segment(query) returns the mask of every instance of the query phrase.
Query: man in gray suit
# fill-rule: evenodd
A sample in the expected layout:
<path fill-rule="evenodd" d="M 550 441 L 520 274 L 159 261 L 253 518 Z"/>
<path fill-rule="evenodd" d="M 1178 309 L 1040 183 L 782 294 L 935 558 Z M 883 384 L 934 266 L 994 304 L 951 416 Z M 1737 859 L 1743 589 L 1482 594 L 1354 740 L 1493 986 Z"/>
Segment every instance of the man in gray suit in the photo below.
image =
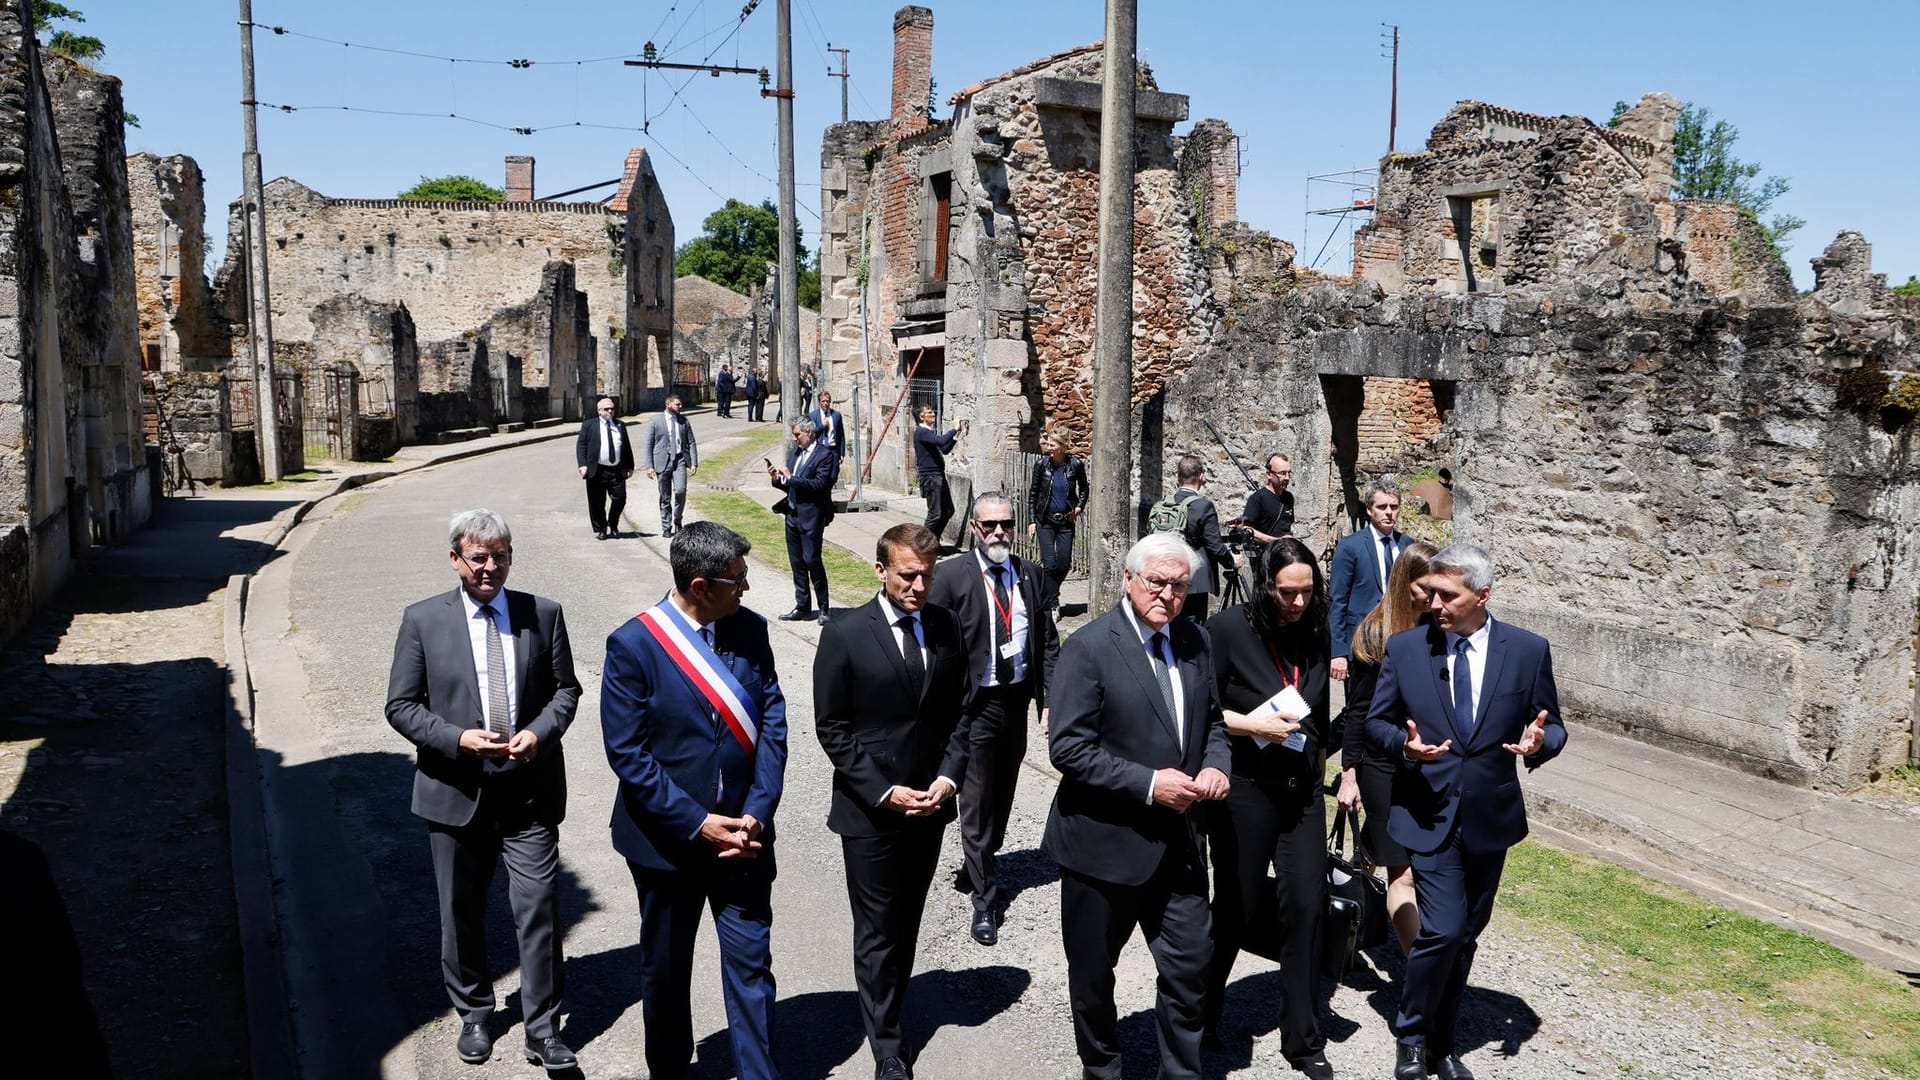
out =
<path fill-rule="evenodd" d="M 470 1065 L 487 1061 L 493 1043 L 487 1028 L 495 997 L 486 966 L 484 917 L 494 866 L 504 859 L 519 948 L 526 1059 L 551 1071 L 575 1067 L 576 1057 L 557 1034 L 563 988 L 558 893 L 558 828 L 565 814 L 566 790 L 561 738 L 574 716 L 580 692 L 561 607 L 551 600 L 503 588 L 512 563 L 511 535 L 505 520 L 489 509 L 459 512 L 451 521 L 449 558 L 461 587 L 407 607 L 396 642 L 386 708 L 388 722 L 418 748 L 411 810 L 427 821 L 440 910 L 442 970 L 448 993 L 462 1021 L 457 1054 Z"/>
<path fill-rule="evenodd" d="M 665 411 L 650 422 L 645 437 L 645 457 L 648 463 L 647 475 L 658 482 L 663 537 L 672 537 L 680 526 L 685 503 L 688 478 L 698 467 L 697 445 L 689 422 L 681 415 L 682 401 L 676 394 L 665 399 Z"/>

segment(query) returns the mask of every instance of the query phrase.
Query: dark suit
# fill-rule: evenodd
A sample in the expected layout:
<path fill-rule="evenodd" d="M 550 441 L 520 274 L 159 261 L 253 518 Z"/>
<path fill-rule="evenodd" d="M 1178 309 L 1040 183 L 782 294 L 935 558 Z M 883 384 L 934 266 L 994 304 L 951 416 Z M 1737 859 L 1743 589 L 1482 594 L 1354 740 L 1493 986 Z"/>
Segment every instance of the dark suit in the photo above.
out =
<path fill-rule="evenodd" d="M 1178 737 L 1126 600 L 1070 637 L 1062 649 L 1050 700 L 1050 758 L 1062 775 L 1042 844 L 1062 868 L 1062 924 L 1077 1048 L 1088 1076 L 1117 1079 L 1121 1074 L 1113 973 L 1120 951 L 1136 925 L 1142 929 L 1161 975 L 1156 1014 L 1162 1077 L 1199 1077 L 1204 982 L 1210 955 L 1205 846 L 1197 806 L 1180 813 L 1151 802 L 1153 775 L 1160 768 L 1176 768 L 1190 776 L 1209 766 L 1225 772 L 1230 760 L 1207 634 L 1189 621 L 1176 619 L 1168 628 L 1183 697 L 1184 739 Z"/>
<path fill-rule="evenodd" d="M 1030 703 L 1045 709 L 1047 680 L 1058 658 L 1059 642 L 1056 626 L 1045 605 L 1045 579 L 1035 564 L 1009 556 L 1017 587 L 1009 592 L 1010 609 L 1003 615 L 985 577 L 990 564 L 978 550 L 939 563 L 928 601 L 955 612 L 967 650 L 969 690 L 966 719 L 970 740 L 967 774 L 961 784 L 960 813 L 965 865 L 977 911 L 997 911 L 1001 902 L 994 859 L 1003 842 L 1012 807 L 1018 773 L 1027 745 L 1026 722 Z M 1024 641 L 1018 672 L 1008 663 L 1009 682 L 997 682 L 995 623 L 1015 616 L 1015 593 L 1027 623 L 1016 627 Z M 991 671 L 996 677 L 996 686 L 982 686 Z"/>
<path fill-rule="evenodd" d="M 634 456 L 631 440 L 625 424 L 616 420 L 614 425 L 618 432 L 618 446 L 615 465 L 602 465 L 606 423 L 596 416 L 583 422 L 576 441 L 576 465 L 587 470 L 585 476 L 590 522 L 596 535 L 606 531 L 618 532 L 626 500 L 625 480 L 634 470 Z"/>
<path fill-rule="evenodd" d="M 813 610 L 812 596 L 817 594 L 819 611 L 829 607 L 828 584 L 822 556 L 824 530 L 834 517 L 832 490 L 837 479 L 839 458 L 817 441 L 810 446 L 803 468 L 801 464 L 802 451 L 797 445 L 789 449 L 786 466 L 791 474 L 787 479 L 775 479 L 774 485 L 787 494 L 772 509 L 786 517 L 786 542 L 794 585 L 797 609 L 804 612 Z"/>
<path fill-rule="evenodd" d="M 1327 826 L 1321 787 L 1321 756 L 1328 743 L 1330 685 L 1325 630 L 1305 626 L 1264 639 L 1250 619 L 1249 604 L 1227 609 L 1205 624 L 1212 641 L 1215 673 L 1224 708 L 1250 714 L 1287 685 L 1294 686 L 1312 711 L 1300 726 L 1304 741 L 1298 750 L 1271 743 L 1262 748 L 1251 736 L 1230 735 L 1231 787 L 1226 803 L 1211 808 L 1211 849 L 1216 885 L 1213 908 L 1214 952 L 1208 987 L 1208 1023 L 1219 1024 L 1227 981 L 1243 943 L 1279 961 L 1282 1053 L 1295 1064 L 1324 1050 L 1325 1038 L 1318 1026 L 1318 942 L 1325 902 Z"/>
<path fill-rule="evenodd" d="M 713 624 L 715 650 L 760 714 L 755 750 L 748 751 L 713 707 L 637 618 L 626 621 L 607 640 L 600 715 L 608 759 L 620 784 L 611 822 L 613 846 L 627 861 L 639 895 L 642 999 L 649 1075 L 664 1080 L 686 1075 L 694 1050 L 689 993 L 695 942 L 703 907 L 712 909 L 722 960 L 722 977 L 735 1067 L 743 1080 L 778 1077 L 771 1043 L 775 985 L 770 962 L 771 889 L 774 878 L 774 814 L 781 798 L 787 749 L 785 707 L 764 618 L 743 609 Z M 761 853 L 753 859 L 722 859 L 697 835 L 708 813 L 752 817 L 763 824 Z"/>
<path fill-rule="evenodd" d="M 1176 490 L 1174 498 L 1178 501 L 1183 493 L 1188 495 L 1188 514 L 1183 535 L 1188 545 L 1200 554 L 1197 568 L 1194 572 L 1182 615 L 1195 621 L 1204 621 L 1208 614 L 1210 595 L 1225 592 L 1225 575 L 1235 573 L 1235 555 L 1222 536 L 1217 508 L 1212 500 L 1193 489 L 1184 487 Z"/>
<path fill-rule="evenodd" d="M 834 768 L 828 826 L 842 841 L 853 924 L 855 974 L 864 1025 L 876 1061 L 909 1057 L 900 1018 L 913 963 L 922 912 L 939 853 L 943 827 L 956 816 L 951 798 L 929 817 L 909 817 L 883 804 L 894 785 L 925 791 L 942 775 L 957 784 L 965 774 L 968 735 L 962 720 L 968 666 L 957 620 L 947 610 L 929 605 L 922 610 L 924 682 L 914 693 L 884 595 L 859 607 L 842 611 L 823 628 L 814 666 L 815 731 Z"/>
<path fill-rule="evenodd" d="M 756 372 L 750 372 L 744 383 L 744 388 L 749 422 L 764 421 L 764 405 L 767 395 L 766 381 Z"/>
<path fill-rule="evenodd" d="M 838 409 L 829 414 L 815 408 L 808 416 L 816 426 L 816 441 L 834 450 L 836 456 L 844 457 L 849 451 L 844 429 L 843 414 Z"/>
<path fill-rule="evenodd" d="M 1389 638 L 1367 723 L 1368 743 L 1398 761 L 1388 825 L 1390 835 L 1410 851 L 1422 924 L 1408 957 L 1400 1008 L 1391 1028 L 1402 1043 L 1426 1045 L 1430 1054 L 1453 1054 L 1457 1015 L 1481 932 L 1490 917 L 1507 850 L 1526 836 L 1527 824 L 1517 765 L 1521 759 L 1502 745 L 1519 742 L 1527 725 L 1543 709 L 1548 715 L 1543 748 L 1525 762 L 1531 771 L 1557 755 L 1565 744 L 1548 642 L 1534 634 L 1493 620 L 1487 636 L 1484 673 L 1478 683 L 1473 723 L 1465 724 L 1455 715 L 1449 657 L 1455 638 L 1435 627 L 1417 627 Z M 1419 764 L 1405 759 L 1406 720 L 1415 720 L 1423 743 L 1453 742 L 1448 752 L 1434 761 Z"/>
<path fill-rule="evenodd" d="M 730 418 L 731 405 L 736 389 L 736 378 L 731 371 L 724 368 L 715 378 L 715 387 L 717 399 L 717 415 Z"/>
<path fill-rule="evenodd" d="M 501 768 L 459 751 L 460 733 L 483 725 L 483 702 L 470 635 L 470 616 L 459 588 L 407 607 L 397 637 L 386 706 L 387 721 L 418 748 L 411 810 L 427 821 L 440 905 L 442 966 L 448 994 L 465 1022 L 483 1022 L 494 1006 L 492 984 L 486 968 L 484 917 L 493 867 L 504 858 L 519 945 L 523 1008 L 529 1038 L 555 1036 L 563 989 L 558 892 L 558 828 L 565 814 L 566 780 L 561 738 L 574 716 L 580 693 L 561 607 L 555 602 L 526 593 L 502 590 L 511 631 L 517 702 L 513 727 L 537 735 L 537 754 L 532 762 Z"/>
<path fill-rule="evenodd" d="M 1360 530 L 1342 539 L 1335 548 L 1329 585 L 1329 626 L 1333 658 L 1345 658 L 1350 655 L 1352 639 L 1360 623 L 1381 599 L 1384 589 L 1380 565 L 1381 534 L 1369 523 Z M 1396 558 L 1413 539 L 1400 532 L 1391 533 Z"/>

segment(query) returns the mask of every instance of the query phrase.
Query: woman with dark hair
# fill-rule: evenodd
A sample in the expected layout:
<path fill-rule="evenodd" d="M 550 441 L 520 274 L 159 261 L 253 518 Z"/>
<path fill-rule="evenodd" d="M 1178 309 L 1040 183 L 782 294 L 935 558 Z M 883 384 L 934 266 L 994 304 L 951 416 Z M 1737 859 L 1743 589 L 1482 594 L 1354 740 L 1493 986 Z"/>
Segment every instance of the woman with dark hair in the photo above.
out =
<path fill-rule="evenodd" d="M 1206 624 L 1231 744 L 1231 788 L 1225 804 L 1212 815 L 1211 852 L 1216 877 L 1213 910 L 1214 953 L 1209 973 L 1206 1026 L 1217 1037 L 1226 984 L 1243 941 L 1256 937 L 1276 943 L 1281 972 L 1282 1051 L 1294 1068 L 1317 1080 L 1335 1075 L 1324 1054 L 1325 1036 L 1317 1027 L 1318 939 L 1324 903 L 1326 818 L 1321 788 L 1329 719 L 1327 594 L 1319 562 L 1298 539 L 1282 536 L 1259 553 L 1252 599 L 1220 613 Z M 1269 710 L 1265 704 L 1286 687 L 1294 688 L 1307 709 Z M 1270 866 L 1278 876 L 1277 925 L 1268 899 L 1273 896 Z"/>
<path fill-rule="evenodd" d="M 1398 763 L 1365 745 L 1366 719 L 1376 687 L 1387 639 L 1426 620 L 1427 595 L 1420 583 L 1438 549 L 1423 541 L 1412 541 L 1394 559 L 1381 600 L 1363 619 L 1353 637 L 1343 716 L 1345 727 L 1341 759 L 1342 773 L 1336 801 L 1346 810 L 1363 809 L 1364 844 L 1374 863 L 1387 869 L 1387 903 L 1389 916 L 1404 953 L 1409 950 L 1420 925 L 1409 853 L 1388 835 L 1387 824 L 1393 778 Z"/>

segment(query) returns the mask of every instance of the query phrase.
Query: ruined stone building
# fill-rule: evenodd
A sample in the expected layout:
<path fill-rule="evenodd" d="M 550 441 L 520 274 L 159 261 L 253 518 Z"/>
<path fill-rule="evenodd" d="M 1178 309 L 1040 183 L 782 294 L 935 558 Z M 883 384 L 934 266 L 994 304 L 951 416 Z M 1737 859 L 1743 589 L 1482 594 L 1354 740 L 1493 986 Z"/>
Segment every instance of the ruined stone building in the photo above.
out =
<path fill-rule="evenodd" d="M 91 546 L 118 542 L 151 518 L 153 494 L 140 412 L 139 351 L 120 80 L 38 50 L 24 0 L 0 5 L 0 641 L 19 630 L 32 610 L 59 589 Z"/>
<path fill-rule="evenodd" d="M 775 277 L 771 268 L 762 286 L 751 298 L 695 274 L 682 277 L 676 283 L 674 317 L 676 362 L 689 377 L 675 382 L 687 385 L 697 373 L 701 395 L 712 394 L 713 380 L 724 364 L 731 364 L 736 375 L 743 380 L 749 367 L 757 365 L 777 393 L 780 377 Z M 799 352 L 804 359 L 819 356 L 820 320 L 814 313 L 803 309 L 799 323 Z"/>
<path fill-rule="evenodd" d="M 876 449 L 874 480 L 902 484 L 913 468 L 907 442 L 913 405 L 932 401 L 945 418 L 970 417 L 973 431 L 953 455 L 956 490 L 1001 482 L 1012 454 L 1032 450 L 1040 427 L 1052 420 L 1082 442 L 1090 427 L 1101 62 L 1099 44 L 1068 49 L 967 87 L 951 97 L 952 118 L 937 121 L 930 110 L 933 12 L 906 6 L 895 13 L 892 109 L 888 119 L 834 125 L 823 139 L 822 313 L 827 383 L 846 395 L 863 370 L 871 371 Z M 1235 137 L 1223 122 L 1204 121 L 1184 140 L 1172 128 L 1187 117 L 1187 97 L 1157 90 L 1146 73 L 1136 97 L 1137 131 L 1135 397 L 1148 397 L 1207 347 L 1215 319 L 1205 247 L 1210 230 L 1233 220 L 1237 168 Z"/>

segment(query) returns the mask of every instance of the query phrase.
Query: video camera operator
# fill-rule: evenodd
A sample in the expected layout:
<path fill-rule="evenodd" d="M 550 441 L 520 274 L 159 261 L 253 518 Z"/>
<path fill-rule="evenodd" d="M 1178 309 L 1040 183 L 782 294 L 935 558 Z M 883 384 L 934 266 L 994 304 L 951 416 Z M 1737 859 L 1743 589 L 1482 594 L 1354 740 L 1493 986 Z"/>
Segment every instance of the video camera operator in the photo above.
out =
<path fill-rule="evenodd" d="M 1265 483 L 1250 495 L 1241 516 L 1228 524 L 1245 527 L 1253 544 L 1263 546 L 1291 533 L 1294 517 L 1294 495 L 1288 490 L 1292 474 L 1290 459 L 1284 454 L 1276 452 L 1267 457 Z"/>

